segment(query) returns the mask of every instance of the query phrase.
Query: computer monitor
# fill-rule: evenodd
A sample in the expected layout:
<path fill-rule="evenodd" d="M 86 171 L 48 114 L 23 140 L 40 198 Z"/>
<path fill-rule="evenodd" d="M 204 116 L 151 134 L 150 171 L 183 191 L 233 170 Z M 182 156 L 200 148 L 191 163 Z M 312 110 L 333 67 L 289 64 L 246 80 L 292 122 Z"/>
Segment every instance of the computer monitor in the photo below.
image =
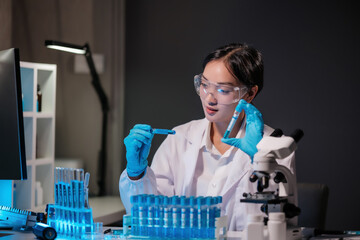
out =
<path fill-rule="evenodd" d="M 0 51 L 0 180 L 22 180 L 27 179 L 27 174 L 25 148 L 23 119 L 22 96 L 20 73 L 19 50 L 20 49 L 14 48 L 6 50 Z"/>

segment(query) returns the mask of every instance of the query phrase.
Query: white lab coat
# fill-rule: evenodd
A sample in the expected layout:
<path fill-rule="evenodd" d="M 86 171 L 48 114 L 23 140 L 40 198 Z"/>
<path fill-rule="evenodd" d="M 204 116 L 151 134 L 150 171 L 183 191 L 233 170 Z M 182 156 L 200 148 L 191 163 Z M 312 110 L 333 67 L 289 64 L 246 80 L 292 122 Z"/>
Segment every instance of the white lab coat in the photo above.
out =
<path fill-rule="evenodd" d="M 177 134 L 168 136 L 161 145 L 154 156 L 151 167 L 147 167 L 145 175 L 139 180 L 133 181 L 128 178 L 126 170 L 122 173 L 119 182 L 119 188 L 122 201 L 128 213 L 130 213 L 131 206 L 130 201 L 130 196 L 137 194 L 158 194 L 170 196 L 177 195 L 196 196 L 196 184 L 194 184 L 194 173 L 198 161 L 202 139 L 204 137 L 209 121 L 206 119 L 196 120 L 174 128 Z M 223 197 L 222 210 L 222 214 L 228 215 L 228 230 L 233 231 L 241 231 L 245 227 L 247 215 L 252 213 L 261 214 L 259 204 L 240 203 L 244 192 L 249 193 L 256 193 L 257 183 L 250 183 L 249 178 L 253 172 L 250 157 L 239 149 L 236 149 L 236 153 L 224 170 L 225 177 L 218 179 L 213 179 L 211 185 L 215 186 L 218 180 L 222 188 L 212 192 L 208 190 L 209 196 L 219 195 Z M 287 167 L 294 173 L 295 171 L 295 164 L 294 153 L 287 158 L 277 162 Z M 264 125 L 264 135 L 270 135 L 274 129 Z"/>

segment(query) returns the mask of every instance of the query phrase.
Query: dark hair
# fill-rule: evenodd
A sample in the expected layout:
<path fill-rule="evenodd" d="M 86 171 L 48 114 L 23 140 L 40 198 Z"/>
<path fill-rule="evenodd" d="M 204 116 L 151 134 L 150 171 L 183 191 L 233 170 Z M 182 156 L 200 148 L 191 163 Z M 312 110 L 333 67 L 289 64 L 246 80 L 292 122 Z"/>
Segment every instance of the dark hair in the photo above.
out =
<path fill-rule="evenodd" d="M 219 48 L 211 53 L 204 59 L 203 64 L 203 69 L 205 69 L 205 66 L 210 62 L 214 60 L 223 60 L 226 67 L 229 71 L 239 82 L 243 84 L 250 89 L 252 87 L 256 85 L 258 86 L 258 94 L 263 87 L 263 73 L 264 69 L 262 56 L 260 52 L 254 48 L 246 44 L 238 43 L 234 43 Z"/>

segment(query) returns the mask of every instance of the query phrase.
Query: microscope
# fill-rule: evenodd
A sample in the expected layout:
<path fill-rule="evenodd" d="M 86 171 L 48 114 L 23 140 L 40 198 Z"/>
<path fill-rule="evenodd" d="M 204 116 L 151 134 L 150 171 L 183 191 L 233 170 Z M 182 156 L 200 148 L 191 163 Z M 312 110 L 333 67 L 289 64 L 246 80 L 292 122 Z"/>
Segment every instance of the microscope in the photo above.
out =
<path fill-rule="evenodd" d="M 260 142 L 257 145 L 258 152 L 254 155 L 254 159 L 253 163 L 254 171 L 250 177 L 251 182 L 257 182 L 257 193 L 243 193 L 244 199 L 241 199 L 240 202 L 262 204 L 260 210 L 267 215 L 271 212 L 284 212 L 287 221 L 290 225 L 297 226 L 297 217 L 300 213 L 300 208 L 297 207 L 296 179 L 289 169 L 277 163 L 276 158 L 280 161 L 288 156 L 296 150 L 296 144 L 303 136 L 303 131 L 299 129 L 295 130 L 290 136 L 283 136 L 281 129 L 277 129 L 269 136 L 264 136 Z M 269 186 L 269 181 L 272 179 L 278 186 L 277 191 L 265 191 Z"/>

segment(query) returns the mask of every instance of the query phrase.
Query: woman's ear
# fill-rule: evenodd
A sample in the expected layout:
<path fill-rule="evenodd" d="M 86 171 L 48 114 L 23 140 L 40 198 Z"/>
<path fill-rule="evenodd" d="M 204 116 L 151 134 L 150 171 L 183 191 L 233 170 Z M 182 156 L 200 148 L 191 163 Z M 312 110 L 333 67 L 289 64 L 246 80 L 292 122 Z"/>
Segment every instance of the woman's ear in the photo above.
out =
<path fill-rule="evenodd" d="M 251 88 L 244 97 L 244 101 L 245 100 L 249 103 L 251 103 L 254 98 L 256 95 L 258 91 L 258 86 L 256 85 L 252 87 Z"/>

